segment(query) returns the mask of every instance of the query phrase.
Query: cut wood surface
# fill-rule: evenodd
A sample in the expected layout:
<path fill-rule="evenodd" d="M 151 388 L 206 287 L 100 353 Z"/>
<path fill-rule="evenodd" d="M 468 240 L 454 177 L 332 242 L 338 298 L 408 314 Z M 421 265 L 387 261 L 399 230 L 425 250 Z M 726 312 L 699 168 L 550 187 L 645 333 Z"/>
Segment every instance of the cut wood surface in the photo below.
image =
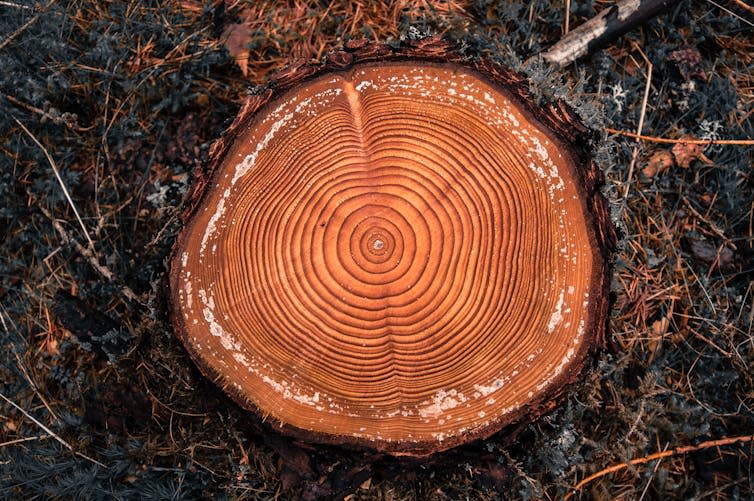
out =
<path fill-rule="evenodd" d="M 241 403 L 293 435 L 316 441 L 361 445 L 396 454 L 424 455 L 489 435 L 510 422 L 545 410 L 566 384 L 576 379 L 590 350 L 602 340 L 606 318 L 607 258 L 613 239 L 605 202 L 599 193 L 600 175 L 585 153 L 585 131 L 563 103 L 534 108 L 520 76 L 489 63 L 465 63 L 440 41 L 434 39 L 396 49 L 355 44 L 320 66 L 299 65 L 277 79 L 277 88 L 250 97 L 233 125 L 213 149 L 213 161 L 207 175 L 195 184 L 187 223 L 176 244 L 170 278 L 172 316 L 179 336 L 204 372 Z"/>

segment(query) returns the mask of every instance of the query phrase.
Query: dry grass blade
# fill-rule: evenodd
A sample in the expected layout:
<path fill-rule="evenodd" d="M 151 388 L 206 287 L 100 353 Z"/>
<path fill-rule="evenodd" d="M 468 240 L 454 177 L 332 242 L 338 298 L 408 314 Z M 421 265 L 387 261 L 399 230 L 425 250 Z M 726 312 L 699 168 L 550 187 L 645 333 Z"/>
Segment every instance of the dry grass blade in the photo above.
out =
<path fill-rule="evenodd" d="M 641 134 L 643 128 L 645 117 L 647 104 L 651 85 L 653 66 L 641 49 L 639 49 L 647 65 L 646 83 L 643 97 L 639 122 L 637 129 L 637 135 Z M 639 142 L 637 138 L 637 144 L 634 148 L 625 183 L 624 196 L 624 200 L 627 199 L 635 166 L 639 153 Z"/>
<path fill-rule="evenodd" d="M 712 0 L 705 0 L 709 3 L 715 6 L 750 26 L 754 27 L 754 23 L 753 23 L 723 6 Z M 749 10 L 751 7 L 743 3 L 745 2 L 736 1 L 735 3 L 740 7 L 744 4 Z"/>
<path fill-rule="evenodd" d="M 0 397 L 7 403 L 19 411 L 28 419 L 39 427 L 58 442 L 76 455 L 85 459 L 103 468 L 108 468 L 108 466 L 82 453 L 75 451 L 73 447 L 44 424 L 30 414 L 24 409 L 8 398 L 4 394 L 0 393 Z"/>
<path fill-rule="evenodd" d="M 14 352 L 18 363 L 18 365 L 27 381 L 36 395 L 40 400 L 43 404 L 47 410 L 54 419 L 59 422 L 60 420 L 59 418 L 52 409 L 46 400 L 41 394 L 37 386 L 31 378 L 23 364 L 21 359 L 18 353 Z"/>
<path fill-rule="evenodd" d="M 93 252 L 95 249 L 94 244 L 88 232 L 72 199 L 66 186 L 61 177 L 58 169 L 54 161 L 46 148 L 42 144 L 19 120 L 14 117 L 14 120 L 42 151 L 49 163 L 60 186 L 63 191 L 66 198 L 74 213 L 77 220 L 81 227 L 88 242 L 90 248 Z"/>

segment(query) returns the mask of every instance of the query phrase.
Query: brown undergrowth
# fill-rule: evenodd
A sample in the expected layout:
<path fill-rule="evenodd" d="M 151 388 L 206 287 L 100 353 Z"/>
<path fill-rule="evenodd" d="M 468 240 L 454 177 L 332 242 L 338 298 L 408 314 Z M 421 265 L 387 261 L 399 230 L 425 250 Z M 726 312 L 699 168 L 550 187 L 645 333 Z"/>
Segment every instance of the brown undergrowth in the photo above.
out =
<path fill-rule="evenodd" d="M 726 441 L 754 433 L 754 333 L 754 186 L 751 145 L 701 144 L 696 151 L 609 133 L 598 156 L 610 182 L 615 219 L 626 235 L 615 262 L 610 345 L 559 409 L 520 430 L 514 443 L 506 432 L 425 461 L 405 462 L 337 448 L 296 444 L 253 422 L 195 369 L 167 325 L 161 293 L 167 257 L 178 228 L 177 215 L 194 169 L 236 112 L 243 95 L 295 56 L 317 58 L 349 37 L 388 40 L 440 32 L 458 41 L 465 54 L 495 56 L 527 73 L 538 97 L 564 96 L 580 108 L 591 126 L 668 139 L 749 140 L 754 137 L 752 38 L 746 22 L 708 2 L 680 2 L 660 17 L 558 75 L 533 62 L 517 66 L 562 36 L 565 2 L 453 1 L 344 2 L 137 1 L 56 0 L 38 3 L 0 2 L 0 104 L 0 344 L 0 497 L 71 499 L 215 498 L 254 499 L 342 498 L 371 500 L 440 499 L 558 499 L 570 493 L 585 499 L 746 499 L 754 496 L 752 441 Z M 587 2 L 571 2 L 571 29 L 595 13 Z M 572 490 L 582 479 L 633 459 L 635 464 L 613 469 Z"/>

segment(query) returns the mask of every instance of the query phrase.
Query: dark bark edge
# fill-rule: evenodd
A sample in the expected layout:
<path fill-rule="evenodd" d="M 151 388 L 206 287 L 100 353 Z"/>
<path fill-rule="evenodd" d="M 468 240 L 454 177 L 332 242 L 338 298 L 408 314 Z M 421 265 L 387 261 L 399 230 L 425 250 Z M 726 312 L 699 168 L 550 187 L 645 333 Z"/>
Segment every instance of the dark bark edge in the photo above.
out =
<path fill-rule="evenodd" d="M 330 72 L 349 70 L 354 64 L 405 61 L 452 63 L 476 72 L 495 85 L 550 131 L 552 138 L 571 152 L 580 184 L 584 213 L 593 230 L 595 266 L 590 294 L 593 301 L 584 340 L 574 360 L 540 397 L 480 429 L 439 442 L 435 441 L 399 443 L 330 435 L 301 429 L 267 417 L 243 395 L 232 387 L 222 388 L 236 402 L 270 427 L 287 435 L 310 442 L 332 444 L 408 456 L 426 456 L 489 436 L 524 419 L 532 420 L 556 407 L 564 397 L 566 388 L 578 380 L 589 360 L 589 355 L 604 347 L 608 321 L 611 260 L 617 241 L 616 230 L 611 220 L 609 206 L 600 189 L 604 182 L 604 176 L 591 157 L 591 143 L 593 132 L 584 126 L 573 109 L 562 100 L 536 106 L 525 76 L 492 61 L 471 59 L 460 54 L 452 42 L 435 36 L 417 40 L 406 41 L 397 46 L 359 40 L 346 42 L 344 47 L 330 53 L 324 62 L 298 61 L 274 76 L 270 83 L 245 99 L 236 118 L 225 132 L 211 147 L 207 166 L 196 169 L 180 219 L 186 224 L 200 205 L 211 188 L 214 174 L 222 163 L 230 147 L 243 129 L 265 105 L 297 85 Z M 169 315 L 176 334 L 201 372 L 211 381 L 220 382 L 221 376 L 205 364 L 188 341 L 182 318 L 177 313 L 178 294 L 167 291 Z M 170 287 L 184 237 L 182 232 L 175 242 L 170 260 Z"/>

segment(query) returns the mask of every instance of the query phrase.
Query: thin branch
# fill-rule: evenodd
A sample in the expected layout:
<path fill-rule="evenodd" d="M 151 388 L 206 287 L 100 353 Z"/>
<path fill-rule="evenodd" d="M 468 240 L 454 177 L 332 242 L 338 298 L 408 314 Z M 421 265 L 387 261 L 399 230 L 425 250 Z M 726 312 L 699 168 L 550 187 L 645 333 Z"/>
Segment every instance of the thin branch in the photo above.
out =
<path fill-rule="evenodd" d="M 0 5 L 4 6 L 9 7 L 26 10 L 33 10 L 33 7 L 12 2 L 6 1 L 0 1 Z"/>
<path fill-rule="evenodd" d="M 549 49 L 541 54 L 543 59 L 561 68 L 567 66 L 579 58 L 588 54 L 596 48 L 607 44 L 658 14 L 675 3 L 669 0 L 623 0 L 604 9 L 593 18 L 571 31 Z"/>
<path fill-rule="evenodd" d="M 679 143 L 705 145 L 729 145 L 750 146 L 754 146 L 754 139 L 721 139 L 717 140 L 711 139 L 675 139 L 652 136 L 648 136 L 626 131 L 609 128 L 604 129 L 611 134 L 616 134 L 643 141 L 670 144 L 675 144 Z"/>
<path fill-rule="evenodd" d="M 31 105 L 20 100 L 10 95 L 0 92 L 0 97 L 4 98 L 11 102 L 11 103 L 28 111 L 40 115 L 45 119 L 50 121 L 58 125 L 63 125 L 78 132 L 87 132 L 93 129 L 94 125 L 87 127 L 82 127 L 75 123 L 71 123 L 60 116 L 54 116 L 44 110 Z"/>
<path fill-rule="evenodd" d="M 83 231 L 91 250 L 94 251 L 94 245 L 74 203 L 61 177 L 54 161 L 48 151 L 34 135 L 17 119 L 13 117 L 14 120 L 22 129 L 37 145 L 41 149 L 49 163 L 56 177 L 58 182 L 62 189 L 66 198 L 74 213 Z"/>
<path fill-rule="evenodd" d="M 2 50 L 9 44 L 18 36 L 22 33 L 32 25 L 51 7 L 55 0 L 52 0 L 45 6 L 35 15 L 26 22 L 3 40 L 0 43 L 0 50 Z M 12 6 L 6 3 L 5 2 L 4 5 Z M 12 5 L 13 7 L 17 7 L 17 5 Z"/>
<path fill-rule="evenodd" d="M 41 394 L 38 389 L 37 385 L 33 381 L 24 367 L 21 359 L 17 352 L 13 352 L 17 360 L 19 368 L 20 368 L 27 381 L 36 395 L 40 400 L 47 410 L 50 415 L 57 421 L 60 422 L 59 418 Z"/>
<path fill-rule="evenodd" d="M 6 402 L 22 413 L 27 418 L 39 427 L 58 442 L 76 455 L 81 457 L 103 468 L 107 469 L 108 467 L 104 464 L 79 452 L 75 451 L 73 447 L 49 428 L 3 394 L 0 392 L 0 397 Z"/>
<path fill-rule="evenodd" d="M 719 4 L 712 0 L 706 0 L 707 2 L 712 4 L 729 14 L 750 26 L 754 27 L 754 23 L 753 23 L 732 11 Z M 735 2 L 740 7 L 743 2 Z M 747 5 L 748 9 L 751 9 L 751 7 Z"/>
<path fill-rule="evenodd" d="M 47 435 L 40 435 L 42 436 L 37 436 L 25 437 L 0 443 L 0 447 L 2 447 L 31 441 L 35 441 L 47 437 Z"/>
<path fill-rule="evenodd" d="M 93 268 L 105 278 L 109 281 L 114 283 L 118 283 L 112 271 L 106 266 L 100 264 L 99 260 L 93 251 L 83 246 L 77 241 L 69 236 L 67 232 L 63 227 L 52 215 L 48 210 L 41 206 L 39 206 L 40 211 L 50 220 L 53 226 L 60 236 L 64 243 L 71 243 L 81 255 L 85 257 Z M 136 294 L 127 285 L 121 285 L 121 293 L 127 298 L 140 304 L 143 304 Z"/>
<path fill-rule="evenodd" d="M 644 457 L 634 459 L 626 463 L 616 464 L 602 470 L 587 477 L 575 485 L 571 491 L 563 499 L 569 499 L 584 487 L 591 482 L 606 475 L 620 471 L 632 466 L 643 464 L 656 460 L 664 458 L 673 457 L 709 448 L 730 445 L 737 443 L 745 443 L 754 441 L 754 435 L 739 436 L 703 442 L 697 445 L 689 446 L 683 446 L 667 451 L 658 452 Z"/>

